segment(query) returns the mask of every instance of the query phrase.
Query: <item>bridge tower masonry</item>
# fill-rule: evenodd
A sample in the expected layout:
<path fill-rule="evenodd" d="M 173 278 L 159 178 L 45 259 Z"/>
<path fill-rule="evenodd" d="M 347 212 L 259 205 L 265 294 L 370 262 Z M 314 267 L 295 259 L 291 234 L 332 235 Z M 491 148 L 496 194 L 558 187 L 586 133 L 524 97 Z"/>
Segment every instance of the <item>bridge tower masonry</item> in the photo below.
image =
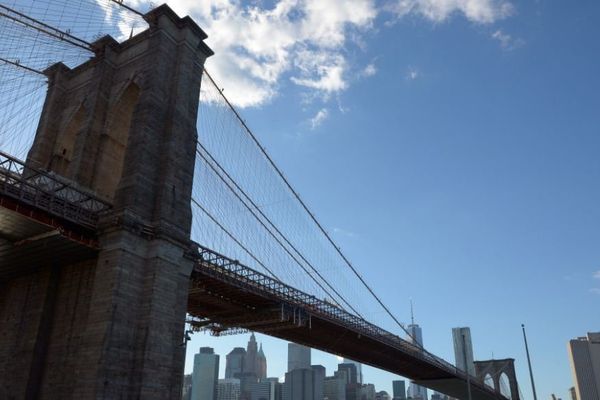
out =
<path fill-rule="evenodd" d="M 184 360 L 183 335 L 190 275 L 193 267 L 191 232 L 191 198 L 197 134 L 196 124 L 203 63 L 213 53 L 203 41 L 207 36 L 189 17 L 179 18 L 168 6 L 163 5 L 145 14 L 149 29 L 121 43 L 107 36 L 93 43 L 96 55 L 86 63 L 71 69 L 59 63 L 45 70 L 49 82 L 47 96 L 34 142 L 27 159 L 27 164 L 55 173 L 107 200 L 113 207 L 100 218 L 97 231 L 99 249 L 95 258 L 65 265 L 49 259 L 33 271 L 0 284 L 0 395 L 12 399 L 179 399 Z"/>
<path fill-rule="evenodd" d="M 493 387 L 497 392 L 501 392 L 501 376 L 505 375 L 508 381 L 509 387 L 505 389 L 510 391 L 510 400 L 520 400 L 520 394 L 517 381 L 514 363 L 515 359 L 510 358 L 506 359 L 498 359 L 474 361 L 476 376 L 485 382 L 488 378 L 493 383 Z"/>

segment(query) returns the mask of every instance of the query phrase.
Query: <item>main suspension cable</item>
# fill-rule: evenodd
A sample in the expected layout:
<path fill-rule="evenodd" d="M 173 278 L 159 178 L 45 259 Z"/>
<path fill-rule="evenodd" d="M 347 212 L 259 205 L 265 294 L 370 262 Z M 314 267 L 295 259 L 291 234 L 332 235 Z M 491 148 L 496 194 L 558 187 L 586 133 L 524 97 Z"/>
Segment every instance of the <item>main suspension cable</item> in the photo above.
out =
<path fill-rule="evenodd" d="M 252 140 L 257 146 L 278 175 L 315 224 L 327 240 L 332 246 L 345 263 L 378 303 L 392 319 L 408 336 L 412 338 L 415 343 L 418 343 L 413 336 L 393 314 L 390 310 L 376 294 L 357 270 L 336 244 L 331 237 L 316 218 L 316 217 L 289 182 L 281 170 L 277 166 L 261 144 L 234 107 L 225 96 L 220 88 L 219 93 Z M 217 89 L 219 87 L 206 69 L 203 71 Z M 419 347 L 423 347 L 420 343 Z"/>

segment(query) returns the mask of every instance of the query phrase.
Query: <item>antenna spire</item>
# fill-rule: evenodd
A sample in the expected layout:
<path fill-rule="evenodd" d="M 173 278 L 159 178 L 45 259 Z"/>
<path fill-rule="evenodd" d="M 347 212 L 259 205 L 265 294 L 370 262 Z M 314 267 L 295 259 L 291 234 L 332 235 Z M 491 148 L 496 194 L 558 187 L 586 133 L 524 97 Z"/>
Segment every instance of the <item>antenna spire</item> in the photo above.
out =
<path fill-rule="evenodd" d="M 411 313 L 411 324 L 414 325 L 414 316 L 413 303 L 412 299 L 410 299 Z"/>

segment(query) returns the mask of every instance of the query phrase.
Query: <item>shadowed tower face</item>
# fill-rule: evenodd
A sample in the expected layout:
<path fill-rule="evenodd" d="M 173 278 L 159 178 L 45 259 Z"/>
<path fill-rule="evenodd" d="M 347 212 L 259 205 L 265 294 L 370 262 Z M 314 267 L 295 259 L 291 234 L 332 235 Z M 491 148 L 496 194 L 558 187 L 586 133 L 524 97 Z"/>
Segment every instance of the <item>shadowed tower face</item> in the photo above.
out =
<path fill-rule="evenodd" d="M 474 364 L 477 377 L 481 379 L 489 386 L 511 400 L 519 400 L 520 398 L 518 384 L 515 371 L 514 359 L 508 359 L 475 361 Z"/>
<path fill-rule="evenodd" d="M 113 206 L 102 216 L 94 233 L 98 244 L 94 255 L 65 266 L 50 259 L 31 268 L 27 273 L 0 284 L 0 318 L 3 334 L 0 350 L 0 377 L 9 398 L 51 398 L 74 399 L 118 398 L 175 399 L 180 397 L 184 357 L 183 336 L 189 279 L 194 263 L 190 256 L 191 199 L 197 135 L 196 124 L 203 63 L 213 53 L 203 42 L 207 35 L 188 17 L 180 18 L 168 6 L 161 6 L 144 15 L 150 28 L 122 43 L 106 36 L 92 44 L 96 54 L 91 60 L 73 69 L 57 64 L 47 69 L 48 92 L 34 142 L 27 159 L 28 164 L 54 173 L 67 183 L 97 194 Z"/>

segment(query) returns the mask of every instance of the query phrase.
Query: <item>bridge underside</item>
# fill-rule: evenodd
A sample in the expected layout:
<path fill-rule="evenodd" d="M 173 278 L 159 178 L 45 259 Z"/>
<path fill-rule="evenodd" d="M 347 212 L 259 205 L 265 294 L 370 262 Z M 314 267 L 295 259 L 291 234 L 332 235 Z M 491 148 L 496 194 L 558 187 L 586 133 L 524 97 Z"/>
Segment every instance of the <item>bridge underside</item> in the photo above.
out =
<path fill-rule="evenodd" d="M 38 266 L 47 264 L 66 265 L 94 258 L 97 253 L 97 245 L 94 235 L 81 228 L 73 230 L 69 223 L 50 216 L 44 212 L 15 201 L 11 198 L 0 195 L 0 267 L 0 282 L 24 274 L 31 272 Z"/>
<path fill-rule="evenodd" d="M 459 399 L 468 399 L 466 378 L 449 371 L 447 367 L 436 365 L 424 358 L 421 350 L 407 342 L 404 348 L 391 346 L 389 341 L 366 334 L 360 329 L 355 329 L 347 324 L 337 320 L 335 315 L 325 315 L 315 307 L 300 304 L 284 291 L 281 295 L 274 295 L 283 285 L 274 288 L 272 279 L 240 276 L 239 269 L 233 272 L 224 272 L 223 265 L 211 265 L 201 260 L 193 273 L 188 300 L 188 312 L 194 319 L 193 325 L 200 329 L 207 329 L 217 334 L 241 328 L 259 332 L 342 356 L 409 378 L 421 385 Z M 472 383 L 471 388 L 473 400 L 497 400 L 505 398 L 491 389 Z"/>

